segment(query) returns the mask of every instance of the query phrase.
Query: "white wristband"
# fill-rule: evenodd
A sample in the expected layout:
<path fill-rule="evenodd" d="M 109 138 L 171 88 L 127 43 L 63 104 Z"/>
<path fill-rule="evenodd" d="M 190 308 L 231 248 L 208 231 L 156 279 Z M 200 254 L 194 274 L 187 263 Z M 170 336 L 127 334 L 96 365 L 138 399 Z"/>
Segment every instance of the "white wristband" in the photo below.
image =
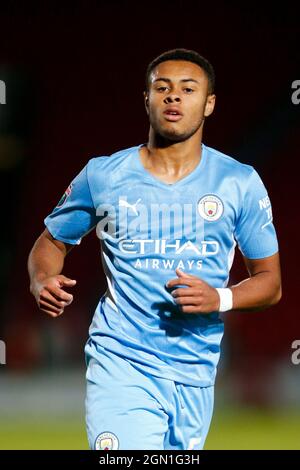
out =
<path fill-rule="evenodd" d="M 233 294 L 231 289 L 229 288 L 217 288 L 216 291 L 217 289 L 220 298 L 220 302 L 219 311 L 222 312 L 228 311 L 232 309 L 233 305 Z"/>

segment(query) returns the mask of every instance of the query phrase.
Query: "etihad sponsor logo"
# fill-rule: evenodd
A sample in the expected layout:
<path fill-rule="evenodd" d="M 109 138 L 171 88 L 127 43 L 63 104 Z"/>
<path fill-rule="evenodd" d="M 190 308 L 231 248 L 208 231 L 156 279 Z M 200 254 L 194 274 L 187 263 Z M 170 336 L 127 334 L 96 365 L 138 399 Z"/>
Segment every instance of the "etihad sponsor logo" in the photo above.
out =
<path fill-rule="evenodd" d="M 121 240 L 118 244 L 120 251 L 128 256 L 132 255 L 135 269 L 154 269 L 173 270 L 177 268 L 184 270 L 191 271 L 194 269 L 201 270 L 203 261 L 199 257 L 203 258 L 216 255 L 219 251 L 219 243 L 215 241 L 206 241 L 204 240 L 199 243 L 195 243 L 190 240 L 184 241 L 178 239 L 174 240 L 158 239 L 154 240 L 136 239 L 130 240 Z M 164 255 L 164 258 L 160 257 L 155 257 L 155 255 Z M 165 258 L 169 255 L 171 258 Z M 176 256 L 176 258 L 171 257 Z"/>
<path fill-rule="evenodd" d="M 183 241 L 179 239 L 174 240 L 158 239 L 155 240 L 151 239 L 130 239 L 125 240 L 121 240 L 118 245 L 121 252 L 135 254 L 145 254 L 150 252 L 154 254 L 166 254 L 171 252 L 177 255 L 179 255 L 186 251 L 202 256 L 212 256 L 217 254 L 219 250 L 219 243 L 215 241 L 201 241 L 200 244 L 189 241 Z"/>
<path fill-rule="evenodd" d="M 172 259 L 150 258 L 137 258 L 133 264 L 134 268 L 147 270 L 150 269 L 154 270 L 158 269 L 163 270 L 169 270 L 173 271 L 178 268 L 185 271 L 201 270 L 203 266 L 203 260 L 195 259 L 190 259 L 186 260 L 182 259 Z"/>

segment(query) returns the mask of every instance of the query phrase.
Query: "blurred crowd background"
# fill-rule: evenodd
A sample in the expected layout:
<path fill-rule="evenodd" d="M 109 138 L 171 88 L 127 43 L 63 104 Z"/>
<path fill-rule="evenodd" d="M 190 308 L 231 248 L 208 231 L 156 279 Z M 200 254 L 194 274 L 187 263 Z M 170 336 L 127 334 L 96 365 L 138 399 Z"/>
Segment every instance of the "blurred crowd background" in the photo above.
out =
<path fill-rule="evenodd" d="M 106 288 L 96 234 L 91 232 L 67 258 L 64 273 L 78 281 L 73 291 L 75 300 L 62 317 L 54 320 L 39 311 L 30 293 L 26 263 L 31 246 L 44 228 L 43 221 L 56 204 L 66 188 L 88 159 L 147 141 L 148 125 L 142 97 L 146 65 L 157 55 L 170 48 L 183 47 L 195 49 L 210 60 L 215 67 L 217 103 L 215 113 L 204 125 L 204 143 L 255 167 L 268 188 L 281 250 L 284 298 L 277 306 L 262 312 L 224 314 L 226 329 L 216 389 L 216 410 L 207 448 L 300 448 L 300 366 L 292 363 L 292 342 L 300 338 L 300 318 L 297 300 L 299 281 L 298 252 L 299 154 L 300 106 L 292 102 L 292 83 L 300 77 L 299 42 L 300 25 L 296 7 L 288 4 L 254 7 L 250 2 L 238 7 L 224 3 L 194 1 L 136 2 L 104 1 L 75 2 L 71 9 L 58 2 L 40 2 L 31 7 L 26 3 L 11 1 L 0 7 L 0 79 L 6 84 L 6 104 L 0 104 L 0 189 L 1 195 L 0 268 L 0 339 L 6 343 L 6 364 L 0 364 L 0 448 L 85 448 L 84 422 L 84 363 L 83 350 L 94 309 Z M 232 273 L 233 284 L 247 275 L 238 252 Z"/>

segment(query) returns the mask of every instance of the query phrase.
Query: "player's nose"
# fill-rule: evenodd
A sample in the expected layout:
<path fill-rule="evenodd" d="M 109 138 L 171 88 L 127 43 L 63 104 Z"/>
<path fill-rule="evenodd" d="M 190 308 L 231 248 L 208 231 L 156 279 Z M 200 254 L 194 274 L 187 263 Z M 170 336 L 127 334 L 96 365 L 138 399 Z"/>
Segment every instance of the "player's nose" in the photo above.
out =
<path fill-rule="evenodd" d="M 166 104 L 169 104 L 175 102 L 177 103 L 181 101 L 180 97 L 176 94 L 171 94 L 167 96 L 166 96 L 164 100 L 165 105 Z"/>

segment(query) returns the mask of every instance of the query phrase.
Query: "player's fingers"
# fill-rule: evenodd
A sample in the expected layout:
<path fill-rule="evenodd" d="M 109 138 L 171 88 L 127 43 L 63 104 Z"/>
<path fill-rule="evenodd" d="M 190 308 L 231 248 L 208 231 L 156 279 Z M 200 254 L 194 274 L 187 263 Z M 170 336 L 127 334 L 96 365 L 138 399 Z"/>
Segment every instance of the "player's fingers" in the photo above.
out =
<path fill-rule="evenodd" d="M 169 288 L 176 286 L 182 285 L 186 285 L 191 287 L 195 286 L 195 285 L 200 282 L 197 281 L 202 281 L 186 277 L 180 277 L 182 278 L 177 278 L 170 280 L 166 283 L 166 287 Z"/>
<path fill-rule="evenodd" d="M 70 287 L 74 286 L 77 282 L 76 280 L 65 277 L 67 276 L 61 275 L 60 275 L 58 280 L 61 287 L 66 286 Z"/>
<path fill-rule="evenodd" d="M 177 297 L 175 300 L 178 305 L 184 305 L 188 306 L 195 305 L 193 306 L 198 305 L 198 308 L 201 304 L 201 298 L 197 297 L 191 297 L 187 296 L 185 297 Z"/>
<path fill-rule="evenodd" d="M 184 305 L 180 307 L 183 313 L 195 313 L 197 314 L 204 313 L 206 312 L 201 312 L 201 307 L 192 305 Z"/>
<path fill-rule="evenodd" d="M 194 275 L 187 273 L 183 271 L 178 268 L 177 267 L 175 271 L 176 273 L 180 278 L 184 277 L 193 279 L 198 280 L 200 280 L 200 278 Z"/>
<path fill-rule="evenodd" d="M 190 287 L 186 287 L 184 288 L 178 288 L 172 291 L 171 294 L 173 297 L 190 296 L 198 296 L 202 294 L 202 290 L 198 288 Z"/>
<path fill-rule="evenodd" d="M 64 309 L 61 307 L 56 307 L 49 303 L 44 300 L 40 300 L 39 303 L 39 307 L 44 310 L 47 309 L 47 311 L 48 311 L 55 314 L 60 314 L 62 313 Z"/>
<path fill-rule="evenodd" d="M 64 291 L 65 290 L 58 288 L 60 287 L 52 286 L 45 286 L 45 289 L 49 291 L 57 300 L 61 301 L 65 301 L 69 304 L 71 303 L 73 299 L 73 295 Z"/>
<path fill-rule="evenodd" d="M 58 313 L 56 313 L 51 310 L 50 310 L 46 308 L 40 308 L 40 310 L 46 313 L 52 317 L 55 318 L 61 315 L 64 312 Z"/>
<path fill-rule="evenodd" d="M 48 290 L 44 289 L 43 289 L 40 294 L 40 300 L 43 300 L 56 307 L 61 308 L 66 306 L 69 305 L 69 302 L 59 300 L 51 294 Z"/>

